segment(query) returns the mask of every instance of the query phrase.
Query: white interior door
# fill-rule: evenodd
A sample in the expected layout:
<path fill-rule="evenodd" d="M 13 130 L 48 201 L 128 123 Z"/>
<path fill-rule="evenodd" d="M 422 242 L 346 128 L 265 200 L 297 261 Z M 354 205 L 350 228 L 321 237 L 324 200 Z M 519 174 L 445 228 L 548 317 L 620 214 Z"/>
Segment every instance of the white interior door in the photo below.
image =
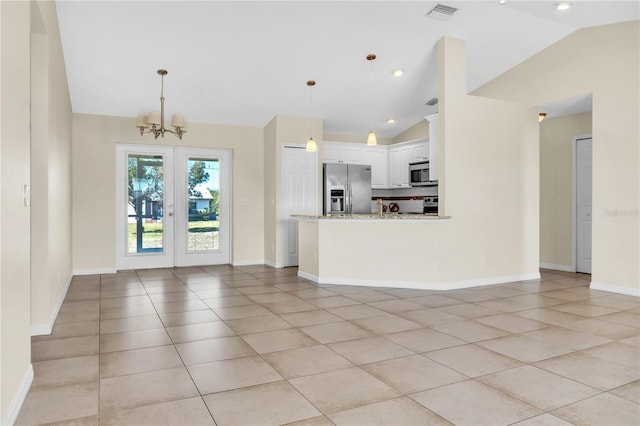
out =
<path fill-rule="evenodd" d="M 282 202 L 281 217 L 283 221 L 281 246 L 283 263 L 284 267 L 298 265 L 298 222 L 289 216 L 297 214 L 305 214 L 312 215 L 317 213 L 317 152 L 307 152 L 303 146 L 285 146 L 282 153 Z"/>
<path fill-rule="evenodd" d="M 198 149 L 129 145 L 117 145 L 116 184 L 116 215 L 117 243 L 116 263 L 117 269 L 138 269 L 228 263 L 230 259 L 230 232 L 231 226 L 230 191 L 231 163 L 230 152 L 226 150 Z"/>
<path fill-rule="evenodd" d="M 576 252 L 576 272 L 591 273 L 592 253 L 592 138 L 585 138 L 576 140 Z"/>

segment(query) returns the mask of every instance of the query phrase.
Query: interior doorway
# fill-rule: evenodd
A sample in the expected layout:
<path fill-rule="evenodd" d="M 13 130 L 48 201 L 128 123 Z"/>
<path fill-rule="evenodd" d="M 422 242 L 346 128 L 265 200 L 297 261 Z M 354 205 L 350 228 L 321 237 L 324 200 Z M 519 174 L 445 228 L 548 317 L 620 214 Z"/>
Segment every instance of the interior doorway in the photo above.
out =
<path fill-rule="evenodd" d="M 130 145 L 117 145 L 116 219 L 117 239 L 117 269 L 136 269 L 230 263 L 230 175 L 230 152 L 226 150 Z"/>

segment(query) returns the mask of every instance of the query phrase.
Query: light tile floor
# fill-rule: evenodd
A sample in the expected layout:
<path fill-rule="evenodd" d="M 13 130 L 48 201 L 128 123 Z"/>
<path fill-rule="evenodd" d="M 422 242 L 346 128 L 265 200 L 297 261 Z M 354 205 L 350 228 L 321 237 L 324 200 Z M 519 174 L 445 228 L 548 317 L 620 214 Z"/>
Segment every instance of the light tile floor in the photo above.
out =
<path fill-rule="evenodd" d="M 429 291 L 325 285 L 318 286 L 297 277 L 296 268 L 276 270 L 262 265 L 237 267 L 214 266 L 119 272 L 115 274 L 74 277 L 51 335 L 32 338 L 32 356 L 35 378 L 17 421 L 17 425 L 214 425 L 238 424 L 375 425 L 451 424 L 462 425 L 640 425 L 640 299 L 589 289 L 589 276 L 542 270 L 542 279 L 454 291 Z"/>

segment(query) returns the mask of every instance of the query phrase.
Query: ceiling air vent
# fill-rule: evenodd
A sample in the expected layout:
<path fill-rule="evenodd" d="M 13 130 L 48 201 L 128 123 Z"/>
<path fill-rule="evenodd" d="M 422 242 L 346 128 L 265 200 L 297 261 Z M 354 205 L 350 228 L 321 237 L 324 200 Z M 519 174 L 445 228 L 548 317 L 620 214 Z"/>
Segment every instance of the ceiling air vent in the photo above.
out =
<path fill-rule="evenodd" d="M 434 105 L 438 104 L 438 98 L 435 97 L 426 102 L 426 105 L 430 106 L 434 106 Z"/>
<path fill-rule="evenodd" d="M 444 21 L 449 20 L 458 9 L 456 8 L 440 4 L 438 4 L 433 8 L 427 12 L 427 17 L 435 19 Z"/>

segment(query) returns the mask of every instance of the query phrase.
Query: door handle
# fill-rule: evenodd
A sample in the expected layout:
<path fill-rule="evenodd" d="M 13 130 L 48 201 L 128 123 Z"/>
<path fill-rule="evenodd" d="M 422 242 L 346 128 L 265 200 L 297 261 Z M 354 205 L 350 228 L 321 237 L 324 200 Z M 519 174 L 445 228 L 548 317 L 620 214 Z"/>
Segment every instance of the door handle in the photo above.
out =
<path fill-rule="evenodd" d="M 172 213 L 167 214 L 170 216 L 174 216 L 174 213 L 170 212 Z"/>

